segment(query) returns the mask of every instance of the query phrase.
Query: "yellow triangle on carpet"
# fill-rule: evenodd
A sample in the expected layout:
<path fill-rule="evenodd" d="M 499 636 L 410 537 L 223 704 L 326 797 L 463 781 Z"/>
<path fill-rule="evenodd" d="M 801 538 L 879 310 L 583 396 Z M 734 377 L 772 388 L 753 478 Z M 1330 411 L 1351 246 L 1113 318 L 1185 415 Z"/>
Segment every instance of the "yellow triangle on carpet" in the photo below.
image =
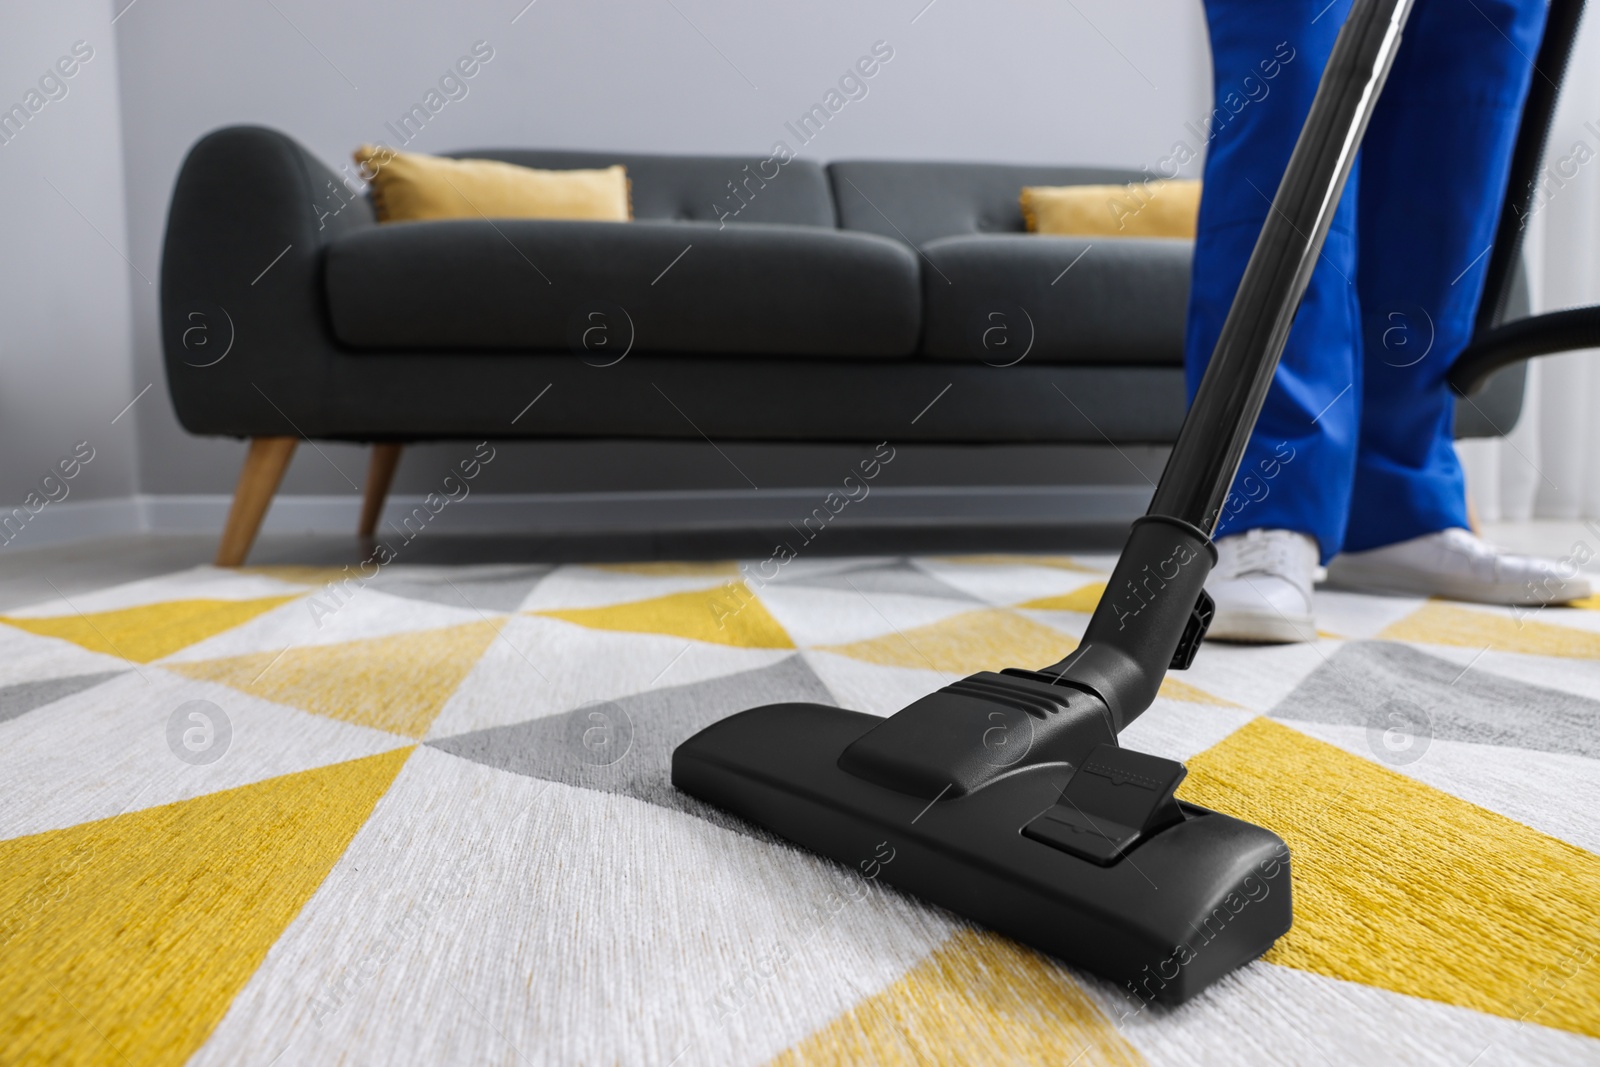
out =
<path fill-rule="evenodd" d="M 258 697 L 321 715 L 414 738 L 422 738 L 446 702 L 498 634 L 499 623 L 489 620 L 438 629 L 406 632 L 336 644 L 292 647 L 282 653 L 266 652 L 219 659 L 164 664 L 163 668 L 196 679 L 221 683 Z"/>
<path fill-rule="evenodd" d="M 1158 696 L 1173 700 L 1221 707 L 1238 708 L 1242 705 L 1210 693 L 1191 684 L 1176 679 L 1169 673 L 1161 683 Z"/>
<path fill-rule="evenodd" d="M 992 933 L 964 929 L 887 988 L 872 995 L 770 1062 L 775 1066 L 875 1064 L 888 1067 L 975 1063 L 1071 1064 L 1075 1067 L 1136 1067 L 1146 1061 L 1068 973 L 1039 954 Z"/>
<path fill-rule="evenodd" d="M 280 935 L 314 894 L 412 752 L 408 747 L 82 825 L 0 842 L 0 938 L 10 965 L 0 968 L 0 1042 L 7 1064 L 72 1065 L 182 1064 L 203 1044 Z"/>
<path fill-rule="evenodd" d="M 0 622 L 35 634 L 67 640 L 89 650 L 146 664 L 244 623 L 292 599 L 293 595 L 242 600 L 194 599 L 168 601 L 108 611 L 48 617 L 0 616 Z"/>
<path fill-rule="evenodd" d="M 643 600 L 591 608 L 541 610 L 533 613 L 594 629 L 642 633 L 656 633 L 745 648 L 793 649 L 792 639 L 742 580 L 704 589 L 682 592 Z"/>
<path fill-rule="evenodd" d="M 1107 586 L 1107 582 L 1092 582 L 1065 594 L 1041 598 L 1023 603 L 1017 606 L 1023 609 L 1053 611 L 1069 611 L 1092 615 Z"/>
<path fill-rule="evenodd" d="M 1600 909 L 1600 857 L 1268 719 L 1258 718 L 1188 762 L 1189 774 L 1179 792 L 1182 798 L 1265 826 L 1282 836 L 1291 850 L 1295 925 L 1264 958 L 1273 963 L 1510 1018 L 1600 1037 L 1600 967 L 1592 966 L 1596 914 Z"/>
<path fill-rule="evenodd" d="M 1480 649 L 1491 646 L 1494 650 L 1545 656 L 1591 659 L 1600 658 L 1600 633 L 1539 620 L 1563 609 L 1553 607 L 1543 610 L 1527 609 L 1520 617 L 1463 607 L 1431 599 L 1410 615 L 1386 627 L 1377 637 L 1383 639 Z"/>
<path fill-rule="evenodd" d="M 962 674 L 1013 667 L 1036 668 L 1056 662 L 1077 643 L 1073 638 L 1010 610 L 982 609 L 957 614 L 934 623 L 847 644 L 821 646 L 817 649 L 880 665 Z"/>
<path fill-rule="evenodd" d="M 830 652 L 878 665 L 927 670 L 959 675 L 1016 667 L 1036 669 L 1055 663 L 1078 646 L 1076 638 L 1005 609 L 983 609 L 954 615 L 939 622 L 852 643 L 817 647 L 818 651 Z M 1227 707 L 1238 705 L 1168 676 L 1161 684 L 1160 695 L 1169 699 Z"/>
<path fill-rule="evenodd" d="M 354 566 L 339 567 L 286 564 L 248 566 L 236 568 L 238 573 L 253 574 L 292 584 L 311 586 L 322 586 L 328 583 L 346 580 L 359 573 Z"/>
<path fill-rule="evenodd" d="M 1018 609 L 1030 610 L 1063 611 L 1092 614 L 1096 608 L 1107 586 L 1106 582 L 1093 582 L 1065 594 L 1031 600 L 1018 605 Z M 1317 636 L 1322 639 L 1343 640 L 1342 635 L 1318 629 Z M 1210 702 L 1216 702 L 1216 698 L 1211 698 Z"/>

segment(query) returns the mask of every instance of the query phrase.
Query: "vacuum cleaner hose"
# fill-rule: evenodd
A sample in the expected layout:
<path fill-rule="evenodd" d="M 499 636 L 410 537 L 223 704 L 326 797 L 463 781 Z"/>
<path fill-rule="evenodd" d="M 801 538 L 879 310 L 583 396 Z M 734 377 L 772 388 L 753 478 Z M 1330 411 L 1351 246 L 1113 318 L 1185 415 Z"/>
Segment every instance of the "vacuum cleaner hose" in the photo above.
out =
<path fill-rule="evenodd" d="M 1539 177 L 1560 92 L 1584 10 L 1584 0 L 1551 0 L 1540 45 L 1536 56 L 1511 161 L 1507 187 L 1488 264 L 1474 332 L 1480 338 L 1502 322 L 1510 295 L 1515 265 L 1521 253 L 1529 208 Z M 1452 373 L 1452 381 L 1462 393 L 1472 394 L 1488 375 L 1484 373 L 1472 388 L 1463 388 Z M 1519 359 L 1561 349 L 1548 349 L 1508 358 L 1494 368 Z"/>
<path fill-rule="evenodd" d="M 1507 365 L 1533 357 L 1586 348 L 1600 348 L 1600 305 L 1568 309 L 1511 321 L 1476 336 L 1455 360 L 1449 373 L 1450 384 L 1460 394 L 1469 396 L 1478 392 L 1495 373 Z"/>
<path fill-rule="evenodd" d="M 1456 392 L 1467 397 L 1476 394 L 1496 371 L 1523 359 L 1581 348 L 1600 347 L 1600 307 L 1575 308 L 1504 323 L 1517 261 L 1522 253 L 1532 199 L 1536 190 L 1562 85 L 1585 8 L 1584 0 L 1551 0 L 1512 156 L 1506 190 L 1489 259 L 1472 340 L 1451 365 L 1449 380 Z"/>

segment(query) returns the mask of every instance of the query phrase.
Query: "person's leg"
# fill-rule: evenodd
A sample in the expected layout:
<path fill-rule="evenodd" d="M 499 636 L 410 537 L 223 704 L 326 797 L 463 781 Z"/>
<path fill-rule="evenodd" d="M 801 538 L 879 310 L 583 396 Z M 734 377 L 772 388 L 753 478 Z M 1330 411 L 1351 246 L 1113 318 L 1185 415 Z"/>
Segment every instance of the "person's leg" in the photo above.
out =
<path fill-rule="evenodd" d="M 1359 552 L 1468 524 L 1463 473 L 1453 445 L 1454 397 L 1445 379 L 1451 363 L 1470 338 L 1509 169 L 1510 155 L 1544 21 L 1545 0 L 1416 0 L 1398 55 L 1361 148 L 1362 183 L 1358 203 L 1359 262 L 1357 276 L 1365 339 L 1359 441 L 1345 550 Z"/>
<path fill-rule="evenodd" d="M 1353 279 L 1356 252 L 1354 191 L 1361 179 L 1352 173 L 1262 410 L 1215 532 L 1220 560 L 1206 586 L 1217 606 L 1209 635 L 1223 640 L 1288 641 L 1313 640 L 1312 581 L 1316 563 L 1338 552 L 1343 540 L 1354 468 L 1359 395 L 1359 317 Z M 1210 127 L 1189 307 L 1185 359 L 1190 400 L 1202 376 L 1311 104 L 1350 0 L 1338 0 L 1320 12 L 1311 4 L 1263 0 L 1206 0 L 1215 76 L 1215 109 Z"/>
<path fill-rule="evenodd" d="M 1189 396 L 1192 400 L 1311 103 L 1336 36 L 1349 9 L 1349 0 L 1337 0 L 1327 7 L 1276 0 L 1206 0 L 1216 88 L 1189 302 L 1185 360 Z M 1341 549 L 1349 507 L 1358 425 L 1359 326 L 1355 286 L 1355 191 L 1360 177 L 1353 173 L 1292 329 L 1278 369 L 1215 535 L 1219 538 L 1257 528 L 1287 529 L 1314 537 L 1324 560 Z"/>
<path fill-rule="evenodd" d="M 1510 604 L 1560 603 L 1590 595 L 1592 584 L 1571 565 L 1498 551 L 1468 531 L 1464 478 L 1453 444 L 1454 397 L 1445 380 L 1450 364 L 1470 338 L 1524 100 L 1543 27 L 1545 0 L 1419 0 L 1362 149 L 1362 181 L 1358 205 L 1358 288 L 1364 315 L 1365 350 L 1359 446 L 1344 553 L 1328 563 L 1329 582 L 1349 588 Z"/>

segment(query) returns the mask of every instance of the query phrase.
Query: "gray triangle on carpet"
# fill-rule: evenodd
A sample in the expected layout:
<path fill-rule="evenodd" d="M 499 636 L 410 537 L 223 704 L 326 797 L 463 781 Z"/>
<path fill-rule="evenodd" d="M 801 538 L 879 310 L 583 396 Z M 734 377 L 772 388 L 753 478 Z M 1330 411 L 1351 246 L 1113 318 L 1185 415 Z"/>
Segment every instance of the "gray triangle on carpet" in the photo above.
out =
<path fill-rule="evenodd" d="M 745 833 L 758 833 L 753 827 L 675 789 L 670 782 L 671 755 L 677 745 L 710 724 L 736 712 L 769 703 L 806 702 L 837 706 L 837 701 L 798 653 L 769 666 L 680 686 L 647 691 L 545 717 L 429 741 L 431 747 L 488 766 L 526 776 L 615 793 L 693 814 Z M 608 729 L 626 730 L 629 740 L 613 763 L 598 765 L 580 741 L 585 716 L 593 709 L 606 717 Z"/>
<path fill-rule="evenodd" d="M 15 684 L 0 689 L 0 722 L 4 722 L 127 673 L 127 671 L 117 670 L 72 676 L 52 678 Z"/>
<path fill-rule="evenodd" d="M 1430 718 L 1431 738 L 1521 748 L 1594 757 L 1600 756 L 1600 739 L 1593 727 L 1600 719 L 1600 701 L 1503 677 L 1476 665 L 1467 667 L 1398 643 L 1383 641 L 1359 641 L 1346 644 L 1312 672 L 1268 714 L 1276 718 L 1346 725 L 1373 725 L 1394 702 L 1407 702 L 1421 708 Z"/>
<path fill-rule="evenodd" d="M 799 577 L 784 583 L 789 586 L 836 589 L 872 593 L 908 595 L 978 603 L 972 595 L 931 575 L 905 560 L 898 560 L 890 563 L 876 564 L 818 575 Z"/>
<path fill-rule="evenodd" d="M 371 580 L 370 588 L 397 597 L 440 604 L 445 606 L 496 612 L 516 611 L 539 582 L 555 568 L 548 565 L 517 565 L 509 566 L 458 568 L 407 567 L 387 568 Z"/>

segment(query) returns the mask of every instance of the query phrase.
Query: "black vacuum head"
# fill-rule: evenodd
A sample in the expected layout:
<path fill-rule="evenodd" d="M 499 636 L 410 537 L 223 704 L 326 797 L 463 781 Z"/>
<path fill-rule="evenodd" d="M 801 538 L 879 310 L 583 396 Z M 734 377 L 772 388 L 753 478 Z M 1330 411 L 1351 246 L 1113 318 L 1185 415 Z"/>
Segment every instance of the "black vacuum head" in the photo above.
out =
<path fill-rule="evenodd" d="M 1267 950 L 1291 925 L 1288 849 L 1276 835 L 1260 827 L 1177 800 L 1172 794 L 1186 773 L 1180 763 L 1117 747 L 1097 697 L 1021 671 L 978 674 L 932 694 L 890 719 L 814 704 L 778 704 L 738 713 L 702 731 L 674 751 L 672 775 L 675 786 L 793 841 L 1105 978 L 1143 1002 L 1178 1003 Z"/>

